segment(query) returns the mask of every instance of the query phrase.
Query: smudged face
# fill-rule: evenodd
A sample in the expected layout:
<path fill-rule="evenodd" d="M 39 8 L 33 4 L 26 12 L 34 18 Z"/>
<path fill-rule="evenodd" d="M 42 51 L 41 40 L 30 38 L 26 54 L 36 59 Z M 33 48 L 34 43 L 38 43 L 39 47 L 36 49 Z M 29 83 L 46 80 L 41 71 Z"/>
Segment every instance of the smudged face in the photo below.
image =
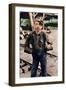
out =
<path fill-rule="evenodd" d="M 41 32 L 42 26 L 38 23 L 40 22 L 36 21 L 34 23 L 34 27 L 35 31 L 39 32 L 40 30 Z"/>

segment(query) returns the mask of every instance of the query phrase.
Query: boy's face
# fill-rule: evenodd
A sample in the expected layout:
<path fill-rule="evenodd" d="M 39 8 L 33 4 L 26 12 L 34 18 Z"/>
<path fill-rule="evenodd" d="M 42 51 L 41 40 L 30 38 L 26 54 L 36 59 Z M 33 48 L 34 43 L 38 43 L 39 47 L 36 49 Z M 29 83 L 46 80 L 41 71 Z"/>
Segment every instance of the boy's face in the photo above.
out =
<path fill-rule="evenodd" d="M 34 27 L 37 32 L 41 30 L 42 28 L 42 27 L 37 20 L 35 23 L 34 21 Z"/>

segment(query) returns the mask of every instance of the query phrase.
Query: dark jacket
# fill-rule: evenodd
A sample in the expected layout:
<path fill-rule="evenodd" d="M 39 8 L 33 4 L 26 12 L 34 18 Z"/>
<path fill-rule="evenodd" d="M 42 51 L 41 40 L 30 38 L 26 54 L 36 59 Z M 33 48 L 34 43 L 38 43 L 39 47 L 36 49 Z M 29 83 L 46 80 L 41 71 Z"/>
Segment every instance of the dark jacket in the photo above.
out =
<path fill-rule="evenodd" d="M 29 35 L 26 40 L 25 45 L 25 50 L 24 51 L 30 54 L 33 52 L 40 53 L 41 51 L 46 52 L 47 51 L 46 46 L 46 42 L 49 43 L 48 39 L 45 33 L 43 32 L 39 33 L 41 34 L 36 34 L 36 32 L 34 31 L 30 34 Z"/>

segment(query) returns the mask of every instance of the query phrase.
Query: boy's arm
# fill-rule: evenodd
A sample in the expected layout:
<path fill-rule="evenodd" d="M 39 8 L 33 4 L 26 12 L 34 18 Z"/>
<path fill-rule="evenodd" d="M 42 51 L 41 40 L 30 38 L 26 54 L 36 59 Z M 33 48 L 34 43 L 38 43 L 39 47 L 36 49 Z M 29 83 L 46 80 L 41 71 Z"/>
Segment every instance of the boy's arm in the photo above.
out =
<path fill-rule="evenodd" d="M 24 51 L 25 52 L 29 54 L 33 53 L 32 52 L 32 49 L 30 47 L 30 37 L 31 39 L 30 35 L 29 35 L 26 40 L 25 44 Z"/>
<path fill-rule="evenodd" d="M 46 39 L 47 43 L 52 45 L 52 41 L 50 40 L 48 35 L 46 33 Z"/>
<path fill-rule="evenodd" d="M 52 50 L 53 50 L 52 42 L 49 38 L 46 32 L 44 32 L 46 40 L 46 49 L 47 51 Z"/>
<path fill-rule="evenodd" d="M 50 40 L 48 34 L 47 35 L 46 30 L 43 30 L 43 31 L 45 35 L 46 41 L 47 43 L 52 45 L 52 40 Z"/>

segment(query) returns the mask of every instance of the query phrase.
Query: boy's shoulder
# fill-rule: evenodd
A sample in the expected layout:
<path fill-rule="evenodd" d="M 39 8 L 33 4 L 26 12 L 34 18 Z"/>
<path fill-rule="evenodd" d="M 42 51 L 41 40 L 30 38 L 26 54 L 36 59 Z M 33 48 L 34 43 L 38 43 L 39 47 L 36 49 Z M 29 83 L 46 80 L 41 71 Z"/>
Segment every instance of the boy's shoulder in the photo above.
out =
<path fill-rule="evenodd" d="M 46 34 L 46 31 L 44 30 L 40 31 L 44 34 Z"/>
<path fill-rule="evenodd" d="M 30 32 L 29 36 L 33 36 L 31 35 L 35 34 L 35 31 L 31 31 L 33 32 Z"/>
<path fill-rule="evenodd" d="M 45 36 L 46 36 L 46 32 L 45 31 L 41 31 L 41 34 Z"/>
<path fill-rule="evenodd" d="M 33 38 L 32 37 L 35 32 L 33 31 L 29 33 L 31 34 L 28 35 L 29 38 Z"/>

